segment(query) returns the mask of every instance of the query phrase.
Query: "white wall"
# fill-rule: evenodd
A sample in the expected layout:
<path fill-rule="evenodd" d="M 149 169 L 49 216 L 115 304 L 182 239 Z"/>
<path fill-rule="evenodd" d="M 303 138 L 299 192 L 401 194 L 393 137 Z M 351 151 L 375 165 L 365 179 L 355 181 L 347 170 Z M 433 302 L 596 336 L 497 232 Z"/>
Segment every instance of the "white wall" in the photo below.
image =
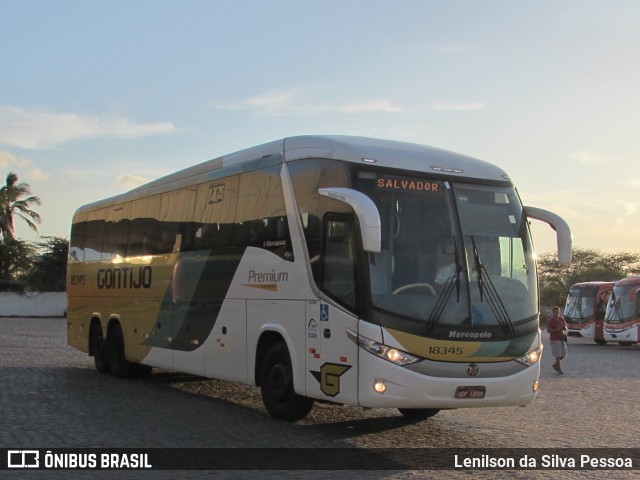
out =
<path fill-rule="evenodd" d="M 8 317 L 12 316 L 23 317 L 63 317 L 67 306 L 66 292 L 49 292 L 21 294 L 12 292 L 0 292 L 0 317 Z"/>

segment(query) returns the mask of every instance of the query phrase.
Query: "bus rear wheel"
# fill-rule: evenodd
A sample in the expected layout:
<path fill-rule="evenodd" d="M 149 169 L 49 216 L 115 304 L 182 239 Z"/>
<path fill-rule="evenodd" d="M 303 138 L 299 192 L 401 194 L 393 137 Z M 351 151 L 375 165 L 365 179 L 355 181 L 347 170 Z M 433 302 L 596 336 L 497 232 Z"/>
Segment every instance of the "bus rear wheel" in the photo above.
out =
<path fill-rule="evenodd" d="M 109 367 L 111 374 L 118 378 L 128 378 L 134 376 L 136 371 L 136 364 L 127 361 L 125 355 L 125 345 L 124 338 L 120 324 L 116 323 L 113 327 L 110 328 L 108 336 L 109 356 Z"/>
<path fill-rule="evenodd" d="M 102 334 L 102 330 L 100 324 L 92 324 L 90 333 L 91 351 L 94 357 L 94 363 L 97 371 L 101 373 L 109 373 L 109 348 L 107 342 Z"/>
<path fill-rule="evenodd" d="M 430 418 L 436 415 L 441 410 L 437 409 L 419 408 L 418 409 L 406 408 L 398 408 L 398 411 L 404 416 L 409 419 L 422 420 Z"/>
<path fill-rule="evenodd" d="M 262 399 L 268 413 L 274 418 L 286 421 L 296 421 L 306 417 L 313 405 L 313 400 L 295 393 L 293 382 L 293 374 L 289 352 L 284 343 L 278 342 L 271 346 L 267 352 L 264 359 L 260 381 Z"/>

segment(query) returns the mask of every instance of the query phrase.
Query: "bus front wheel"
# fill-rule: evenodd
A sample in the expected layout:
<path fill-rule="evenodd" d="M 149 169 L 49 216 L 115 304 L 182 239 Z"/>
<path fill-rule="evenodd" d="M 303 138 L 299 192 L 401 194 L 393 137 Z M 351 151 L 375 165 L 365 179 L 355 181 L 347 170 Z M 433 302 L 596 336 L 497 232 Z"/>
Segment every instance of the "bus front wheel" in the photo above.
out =
<path fill-rule="evenodd" d="M 294 393 L 293 374 L 290 357 L 286 344 L 279 342 L 272 345 L 267 352 L 263 361 L 260 383 L 263 402 L 268 413 L 275 418 L 287 421 L 296 421 L 306 417 L 313 405 L 313 400 Z"/>
<path fill-rule="evenodd" d="M 440 410 L 438 409 L 429 409 L 425 408 L 423 409 L 419 409 L 399 408 L 398 411 L 404 416 L 409 419 L 422 420 L 430 418 L 436 415 Z"/>

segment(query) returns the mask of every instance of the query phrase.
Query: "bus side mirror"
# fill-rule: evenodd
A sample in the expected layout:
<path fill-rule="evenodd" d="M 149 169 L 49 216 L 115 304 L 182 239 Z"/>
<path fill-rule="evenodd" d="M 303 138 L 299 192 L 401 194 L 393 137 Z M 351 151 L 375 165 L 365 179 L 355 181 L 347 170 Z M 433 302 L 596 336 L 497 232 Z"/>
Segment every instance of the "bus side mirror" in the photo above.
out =
<path fill-rule="evenodd" d="M 347 188 L 325 188 L 319 189 L 319 193 L 324 196 L 346 203 L 352 207 L 357 216 L 360 227 L 360 231 L 363 244 L 363 249 L 368 252 L 378 253 L 381 249 L 381 222 L 378 210 L 374 203 L 368 196 L 361 192 Z"/>
<path fill-rule="evenodd" d="M 560 264 L 570 264 L 572 257 L 572 236 L 570 228 L 566 222 L 559 216 L 549 211 L 533 207 L 525 206 L 524 208 L 524 212 L 527 217 L 539 220 L 548 224 L 556 231 L 557 239 L 558 259 Z"/>

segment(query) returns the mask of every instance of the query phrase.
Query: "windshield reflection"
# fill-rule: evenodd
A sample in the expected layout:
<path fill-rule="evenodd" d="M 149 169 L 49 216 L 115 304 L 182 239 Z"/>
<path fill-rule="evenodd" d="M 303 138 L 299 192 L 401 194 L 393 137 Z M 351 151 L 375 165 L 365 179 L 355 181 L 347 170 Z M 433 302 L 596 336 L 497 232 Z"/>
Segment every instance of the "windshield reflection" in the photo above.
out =
<path fill-rule="evenodd" d="M 564 313 L 565 320 L 569 323 L 582 323 L 592 317 L 594 313 L 597 292 L 597 288 L 571 288 L 568 296 L 566 302 Z"/>
<path fill-rule="evenodd" d="M 626 285 L 622 286 L 615 286 L 607 310 L 605 321 L 610 324 L 623 323 L 634 319 L 640 317 L 640 290 L 637 285 Z"/>
<path fill-rule="evenodd" d="M 512 333 L 514 323 L 537 315 L 537 283 L 530 239 L 521 204 L 513 188 L 458 184 L 423 178 L 415 178 L 362 170 L 357 175 L 357 188 L 372 198 L 378 207 L 382 224 L 382 250 L 369 256 L 369 272 L 372 303 L 375 307 L 425 322 L 428 331 L 436 325 L 477 326 L 500 326 L 508 333 Z"/>
<path fill-rule="evenodd" d="M 472 324 L 477 325 L 500 325 L 507 331 L 512 331 L 514 322 L 537 315 L 537 284 L 533 254 L 527 225 L 520 202 L 513 188 L 461 185 L 454 185 L 454 191 L 467 253 L 467 262 L 470 266 L 471 276 L 470 288 L 471 292 Z"/>

